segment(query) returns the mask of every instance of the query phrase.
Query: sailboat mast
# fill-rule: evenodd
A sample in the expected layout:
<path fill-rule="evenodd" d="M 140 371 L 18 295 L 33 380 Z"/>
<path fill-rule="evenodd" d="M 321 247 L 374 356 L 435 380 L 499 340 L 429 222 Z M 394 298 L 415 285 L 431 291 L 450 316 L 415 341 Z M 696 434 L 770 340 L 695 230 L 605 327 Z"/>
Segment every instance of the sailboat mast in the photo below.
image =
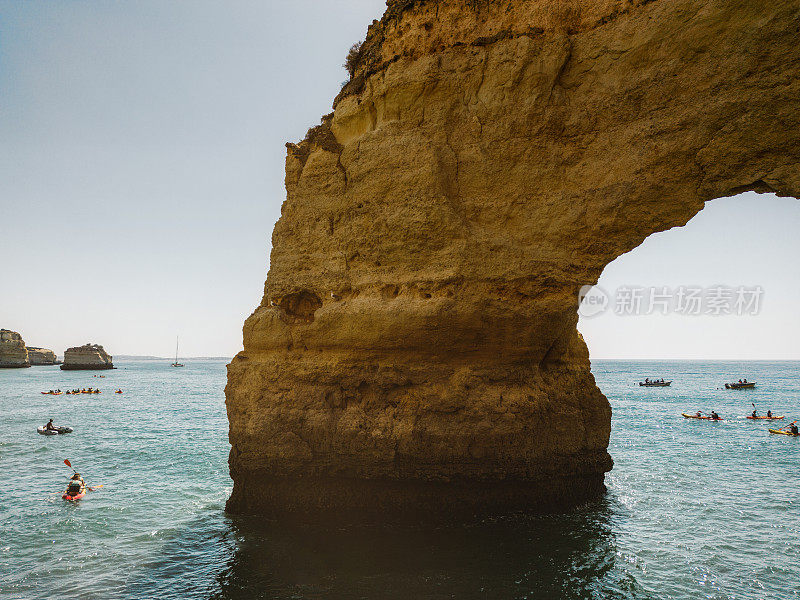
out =
<path fill-rule="evenodd" d="M 178 350 L 179 338 L 180 337 L 176 336 L 176 343 L 175 360 L 175 364 L 177 364 L 178 360 Z"/>

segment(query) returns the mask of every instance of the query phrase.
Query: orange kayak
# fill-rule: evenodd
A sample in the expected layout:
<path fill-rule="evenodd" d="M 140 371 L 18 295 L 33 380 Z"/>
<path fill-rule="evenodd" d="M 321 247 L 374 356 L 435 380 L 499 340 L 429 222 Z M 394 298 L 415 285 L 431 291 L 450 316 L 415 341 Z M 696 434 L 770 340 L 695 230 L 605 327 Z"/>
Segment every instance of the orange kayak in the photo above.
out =
<path fill-rule="evenodd" d="M 784 415 L 779 415 L 781 416 L 774 416 L 770 417 L 766 416 L 759 416 L 755 417 L 751 416 L 747 416 L 746 418 L 752 420 L 779 420 L 784 419 Z"/>

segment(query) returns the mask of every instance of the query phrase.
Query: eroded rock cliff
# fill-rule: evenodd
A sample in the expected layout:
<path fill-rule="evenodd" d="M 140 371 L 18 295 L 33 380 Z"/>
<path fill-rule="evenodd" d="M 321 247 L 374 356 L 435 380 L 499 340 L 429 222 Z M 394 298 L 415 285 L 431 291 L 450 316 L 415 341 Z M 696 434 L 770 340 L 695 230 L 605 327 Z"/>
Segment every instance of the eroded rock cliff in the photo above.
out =
<path fill-rule="evenodd" d="M 31 366 L 25 343 L 22 337 L 19 333 L 6 329 L 0 329 L 0 368 L 22 368 Z"/>
<path fill-rule="evenodd" d="M 57 357 L 52 350 L 38 347 L 27 347 L 30 362 L 32 366 L 53 365 L 57 364 Z"/>
<path fill-rule="evenodd" d="M 108 355 L 101 345 L 87 343 L 82 346 L 69 348 L 65 351 L 63 364 L 61 366 L 61 370 L 92 370 L 113 369 L 112 356 Z"/>
<path fill-rule="evenodd" d="M 235 484 L 228 510 L 274 514 L 340 509 L 502 510 L 557 505 L 600 494 L 611 460 L 607 452 L 611 409 L 591 376 L 587 349 L 576 328 L 577 290 L 596 281 L 605 265 L 655 232 L 684 224 L 710 199 L 746 190 L 800 194 L 799 1 L 734 0 L 525 0 L 502 2 L 475 0 L 391 1 L 382 20 L 374 22 L 355 60 L 353 77 L 336 100 L 334 110 L 298 144 L 287 144 L 285 204 L 274 232 L 270 268 L 262 302 L 244 325 L 244 350 L 230 364 L 226 393 L 231 442 L 230 469 Z"/>

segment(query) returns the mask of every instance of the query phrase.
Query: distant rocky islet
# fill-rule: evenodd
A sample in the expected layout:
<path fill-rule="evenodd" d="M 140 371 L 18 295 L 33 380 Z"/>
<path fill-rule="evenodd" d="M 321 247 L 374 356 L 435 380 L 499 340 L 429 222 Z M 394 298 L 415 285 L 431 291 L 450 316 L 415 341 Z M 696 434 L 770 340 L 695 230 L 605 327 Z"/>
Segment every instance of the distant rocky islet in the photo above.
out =
<path fill-rule="evenodd" d="M 61 364 L 61 370 L 101 370 L 114 368 L 112 358 L 101 345 L 88 343 L 81 346 L 71 347 L 65 351 L 63 365 L 53 350 L 41 347 L 27 346 L 20 333 L 7 329 L 0 329 L 0 368 L 24 368 L 35 366 Z"/>

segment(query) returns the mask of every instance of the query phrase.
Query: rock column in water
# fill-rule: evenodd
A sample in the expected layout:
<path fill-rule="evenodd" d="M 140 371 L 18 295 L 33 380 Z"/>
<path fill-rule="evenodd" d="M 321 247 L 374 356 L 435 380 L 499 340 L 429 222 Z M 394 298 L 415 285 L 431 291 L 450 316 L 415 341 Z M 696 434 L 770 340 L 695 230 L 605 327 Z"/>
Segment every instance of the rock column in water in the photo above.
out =
<path fill-rule="evenodd" d="M 113 369 L 112 357 L 106 353 L 101 345 L 87 343 L 82 346 L 69 348 L 65 351 L 63 364 L 61 366 L 61 370 L 94 370 Z"/>
<path fill-rule="evenodd" d="M 34 366 L 49 365 L 53 365 L 57 364 L 57 358 L 55 354 L 52 350 L 38 347 L 27 347 L 28 352 L 31 365 Z"/>
<path fill-rule="evenodd" d="M 0 329 L 0 368 L 25 368 L 31 365 L 27 349 L 23 339 L 19 333 L 6 329 Z"/>
<path fill-rule="evenodd" d="M 287 195 L 273 233 L 270 267 L 261 304 L 244 324 L 244 350 L 230 363 L 226 391 L 234 487 L 228 510 L 275 515 L 345 510 L 490 512 L 562 506 L 601 494 L 609 458 L 610 406 L 592 378 L 587 348 L 577 330 L 577 295 L 582 285 L 595 283 L 606 265 L 654 232 L 685 224 L 710 199 L 748 191 L 800 194 L 800 5 L 799 1 L 711 0 L 521 0 L 513 3 L 482 0 L 390 0 L 385 16 L 370 27 L 366 40 L 350 61 L 352 77 L 335 101 L 335 109 L 298 144 L 288 144 L 285 180 Z"/>

